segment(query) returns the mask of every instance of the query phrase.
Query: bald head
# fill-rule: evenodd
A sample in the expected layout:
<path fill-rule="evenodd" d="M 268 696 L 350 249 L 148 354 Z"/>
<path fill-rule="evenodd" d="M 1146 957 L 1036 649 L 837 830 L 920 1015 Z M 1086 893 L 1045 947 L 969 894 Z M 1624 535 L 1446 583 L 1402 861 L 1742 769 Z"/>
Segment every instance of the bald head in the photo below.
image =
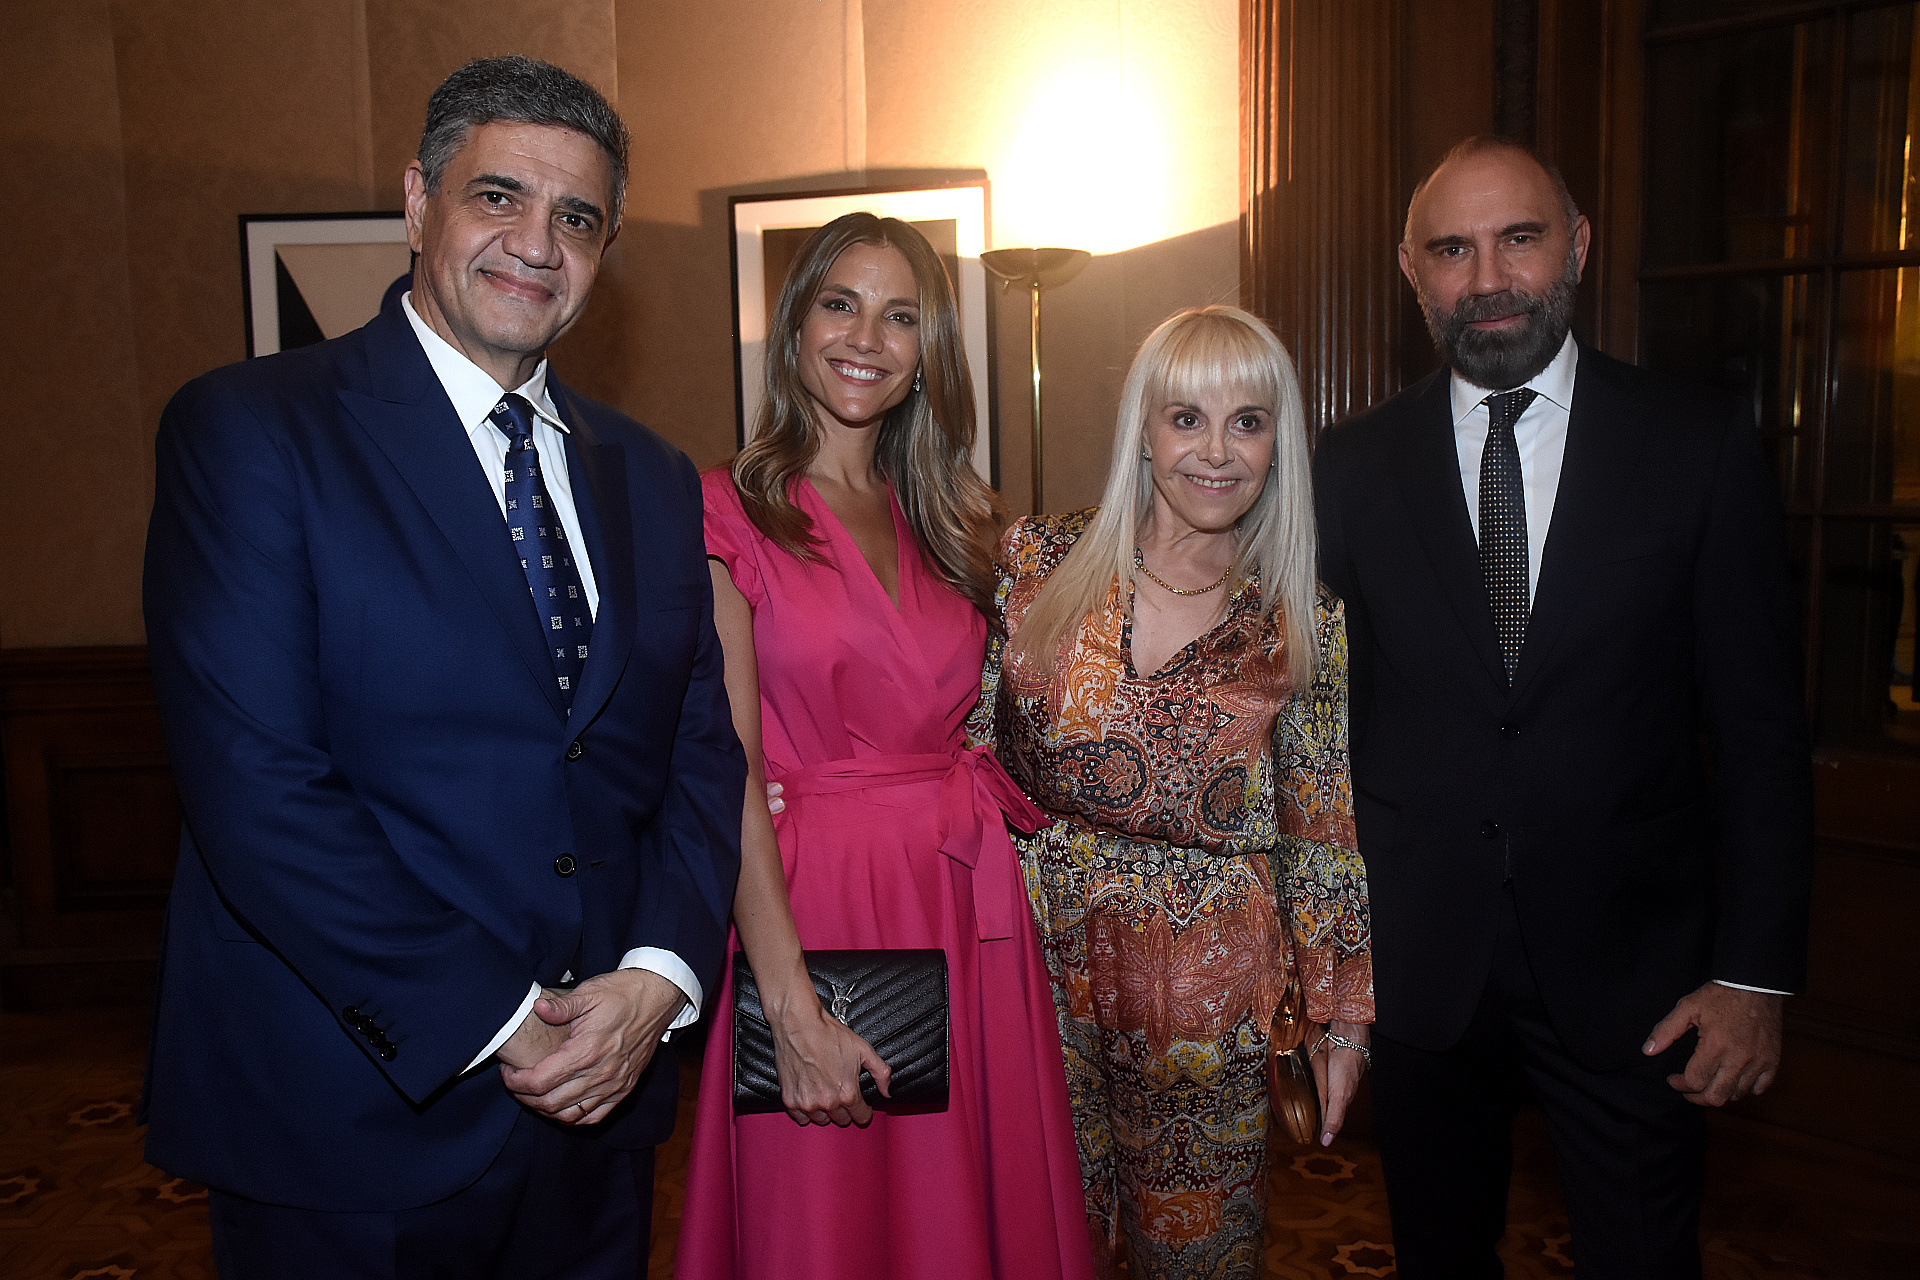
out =
<path fill-rule="evenodd" d="M 1531 149 L 1509 139 L 1485 134 L 1471 136 L 1454 145 L 1422 178 L 1416 186 L 1409 201 L 1406 230 L 1402 235 L 1410 237 L 1414 210 L 1440 171 L 1457 161 L 1463 161 L 1495 152 L 1504 152 L 1531 162 L 1551 183 L 1569 233 L 1582 216 L 1558 169 L 1542 161 Z"/>
<path fill-rule="evenodd" d="M 1575 291 L 1583 270 L 1591 232 L 1557 176 L 1522 147 L 1501 140 L 1476 138 L 1457 146 L 1415 190 L 1399 255 L 1401 269 L 1415 289 L 1437 346 L 1450 365 L 1470 382 L 1496 391 L 1518 386 L 1539 373 L 1560 349 L 1570 328 Z"/>

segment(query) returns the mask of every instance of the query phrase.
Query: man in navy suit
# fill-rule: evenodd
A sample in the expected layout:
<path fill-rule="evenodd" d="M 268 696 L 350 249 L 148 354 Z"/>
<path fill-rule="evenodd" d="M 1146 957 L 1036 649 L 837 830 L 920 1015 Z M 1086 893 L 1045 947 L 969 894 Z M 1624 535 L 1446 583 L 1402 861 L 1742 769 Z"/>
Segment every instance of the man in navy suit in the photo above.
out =
<path fill-rule="evenodd" d="M 695 472 L 685 457 L 624 416 L 561 388 L 543 352 L 580 315 L 620 218 L 627 132 L 598 92 L 560 69 L 519 57 L 465 66 L 433 94 L 419 156 L 404 175 L 413 287 L 361 330 L 326 343 L 215 371 L 183 387 L 161 420 L 144 598 L 155 679 L 186 819 L 167 926 L 147 1084 L 148 1158 L 209 1187 L 217 1264 L 231 1276 L 634 1276 L 645 1266 L 654 1145 L 672 1129 L 677 1073 L 662 1040 L 693 1019 L 718 970 L 737 865 L 745 763 L 731 724 L 714 630 Z"/>
<path fill-rule="evenodd" d="M 1769 1086 L 1780 1060 L 1783 995 L 1804 983 L 1812 833 L 1811 773 L 1781 512 L 1750 415 L 1728 398 L 1612 360 L 1568 333 L 1590 232 L 1557 176 L 1512 142 L 1481 138 L 1457 146 L 1413 194 L 1399 259 L 1450 367 L 1326 435 L 1315 458 L 1324 581 L 1346 601 L 1353 680 L 1351 734 L 1359 843 L 1368 868 L 1377 1002 L 1372 1083 L 1401 1277 L 1497 1277 L 1510 1171 L 1508 1086 L 1523 1073 L 1544 1110 L 1566 1187 L 1576 1265 L 1583 1280 L 1698 1277 L 1703 1112 Z"/>

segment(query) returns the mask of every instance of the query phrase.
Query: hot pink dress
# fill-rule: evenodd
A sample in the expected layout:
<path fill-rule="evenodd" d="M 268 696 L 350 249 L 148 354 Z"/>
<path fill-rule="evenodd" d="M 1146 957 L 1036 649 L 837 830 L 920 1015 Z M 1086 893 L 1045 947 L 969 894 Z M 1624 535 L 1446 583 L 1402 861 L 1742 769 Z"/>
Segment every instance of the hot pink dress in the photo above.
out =
<path fill-rule="evenodd" d="M 824 562 L 804 563 L 770 543 L 746 518 L 729 474 L 721 468 L 704 475 L 706 542 L 751 606 L 761 689 L 763 749 L 768 779 L 783 784 L 786 810 L 774 821 L 800 941 L 805 948 L 943 948 L 949 961 L 951 1097 L 945 1113 L 876 1115 L 868 1129 L 798 1125 L 784 1113 L 734 1118 L 731 1111 L 731 979 L 711 998 L 717 1014 L 704 1059 L 676 1272 L 678 1280 L 924 1277 L 1076 1278 L 1091 1275 L 1085 1210 L 1051 990 L 1005 822 L 1029 828 L 1045 823 L 989 753 L 965 750 L 962 725 L 978 697 L 986 622 L 927 565 L 896 503 L 900 605 L 896 609 L 853 541 L 806 480 L 793 495 L 823 541 Z"/>

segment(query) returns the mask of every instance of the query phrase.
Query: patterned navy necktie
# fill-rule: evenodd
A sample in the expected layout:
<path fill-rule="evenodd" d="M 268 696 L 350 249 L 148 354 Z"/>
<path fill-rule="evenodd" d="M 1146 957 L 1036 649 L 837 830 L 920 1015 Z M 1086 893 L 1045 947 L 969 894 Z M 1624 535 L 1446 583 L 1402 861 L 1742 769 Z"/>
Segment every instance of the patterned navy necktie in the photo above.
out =
<path fill-rule="evenodd" d="M 1529 545 L 1523 480 L 1514 426 L 1538 392 L 1524 387 L 1487 396 L 1491 424 L 1481 460 L 1478 503 L 1480 557 L 1506 675 L 1511 685 L 1529 619 Z"/>
<path fill-rule="evenodd" d="M 504 477 L 507 526 L 520 560 L 550 653 L 561 697 L 569 711 L 587 655 L 593 621 L 582 580 L 542 474 L 538 452 L 531 431 L 535 413 L 528 399 L 511 392 L 489 413 L 490 420 L 508 440 Z"/>

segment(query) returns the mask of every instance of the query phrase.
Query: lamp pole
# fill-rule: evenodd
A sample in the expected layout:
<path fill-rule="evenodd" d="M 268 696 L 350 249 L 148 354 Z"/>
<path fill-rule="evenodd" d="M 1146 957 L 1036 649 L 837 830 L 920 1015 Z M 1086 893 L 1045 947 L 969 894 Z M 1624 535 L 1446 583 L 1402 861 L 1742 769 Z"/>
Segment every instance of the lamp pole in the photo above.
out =
<path fill-rule="evenodd" d="M 1043 512 L 1043 439 L 1042 422 L 1041 297 L 1043 289 L 1072 279 L 1091 259 L 1091 254 L 1083 250 L 1055 248 L 995 249 L 981 254 L 982 265 L 1002 281 L 1008 291 L 1017 283 L 1027 287 L 1030 297 L 1030 317 L 1032 456 L 1031 460 L 1032 514 Z"/>

